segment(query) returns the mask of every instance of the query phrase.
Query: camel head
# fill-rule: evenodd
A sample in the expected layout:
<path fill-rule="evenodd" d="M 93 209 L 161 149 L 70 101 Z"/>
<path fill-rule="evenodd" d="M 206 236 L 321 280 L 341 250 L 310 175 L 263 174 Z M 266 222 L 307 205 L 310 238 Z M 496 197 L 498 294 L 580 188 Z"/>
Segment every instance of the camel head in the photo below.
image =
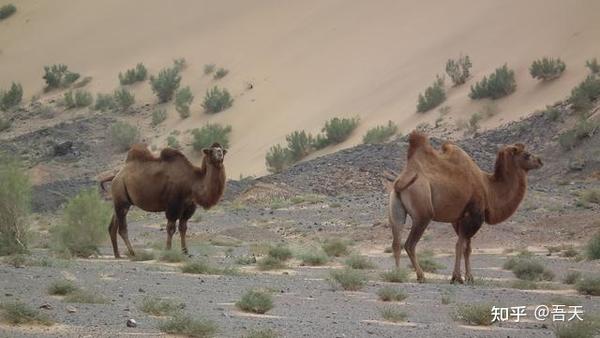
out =
<path fill-rule="evenodd" d="M 227 150 L 222 147 L 219 143 L 214 143 L 210 146 L 212 147 L 201 149 L 209 163 L 218 168 L 222 168 L 224 157 L 227 152 Z"/>
<path fill-rule="evenodd" d="M 520 143 L 515 144 L 507 146 L 501 151 L 504 151 L 508 159 L 513 162 L 515 166 L 524 170 L 525 171 L 533 170 L 541 168 L 543 165 L 542 161 L 539 157 L 532 154 L 525 150 L 525 146 Z"/>

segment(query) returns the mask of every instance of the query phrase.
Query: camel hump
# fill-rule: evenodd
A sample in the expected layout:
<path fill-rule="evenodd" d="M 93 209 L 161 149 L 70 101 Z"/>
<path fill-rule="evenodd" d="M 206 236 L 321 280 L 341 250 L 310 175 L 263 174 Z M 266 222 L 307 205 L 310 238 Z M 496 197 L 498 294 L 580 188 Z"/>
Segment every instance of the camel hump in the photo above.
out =
<path fill-rule="evenodd" d="M 178 159 L 186 159 L 185 155 L 178 150 L 171 148 L 165 148 L 161 151 L 160 155 L 160 159 L 164 161 L 172 161 Z"/>
<path fill-rule="evenodd" d="M 127 155 L 126 162 L 133 161 L 149 161 L 156 160 L 156 159 L 148 149 L 146 145 L 146 144 L 141 143 L 137 143 L 137 144 L 132 145 Z"/>
<path fill-rule="evenodd" d="M 410 159 L 415 152 L 419 149 L 425 146 L 426 146 L 430 147 L 429 140 L 427 136 L 425 134 L 415 130 L 409 135 L 409 143 L 408 156 L 406 156 Z"/>

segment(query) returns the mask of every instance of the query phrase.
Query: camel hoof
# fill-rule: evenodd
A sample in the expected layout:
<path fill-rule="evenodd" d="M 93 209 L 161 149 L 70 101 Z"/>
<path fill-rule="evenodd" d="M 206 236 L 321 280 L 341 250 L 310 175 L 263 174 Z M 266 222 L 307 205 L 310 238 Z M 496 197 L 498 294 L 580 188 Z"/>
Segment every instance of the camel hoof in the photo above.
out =
<path fill-rule="evenodd" d="M 425 278 L 423 277 L 417 277 L 417 281 L 420 283 L 425 283 Z"/>
<path fill-rule="evenodd" d="M 474 284 L 474 280 L 473 276 L 469 275 L 466 275 L 465 278 L 465 282 L 469 284 Z"/>
<path fill-rule="evenodd" d="M 453 276 L 451 280 L 451 284 L 459 283 L 460 284 L 464 284 L 464 282 L 461 276 Z"/>

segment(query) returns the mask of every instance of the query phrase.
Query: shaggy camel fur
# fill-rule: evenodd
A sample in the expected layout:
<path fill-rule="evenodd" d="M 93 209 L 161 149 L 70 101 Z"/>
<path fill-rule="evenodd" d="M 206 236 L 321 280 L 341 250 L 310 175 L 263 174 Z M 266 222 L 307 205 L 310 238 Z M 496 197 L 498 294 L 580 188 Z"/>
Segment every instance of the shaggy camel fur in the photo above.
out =
<path fill-rule="evenodd" d="M 424 282 L 424 275 L 416 256 L 415 247 L 428 225 L 432 221 L 451 223 L 458 237 L 455 249 L 455 265 L 451 282 L 463 282 L 460 269 L 461 257 L 465 258 L 465 277 L 468 282 L 473 282 L 470 266 L 471 240 L 483 223 L 496 224 L 505 220 L 513 214 L 524 197 L 527 186 L 527 174 L 529 170 L 541 168 L 542 164 L 541 160 L 527 152 L 522 144 L 504 146 L 497 154 L 494 173 L 487 173 L 481 170 L 468 154 L 456 145 L 449 143 L 443 144 L 440 151 L 433 148 L 424 134 L 413 132 L 409 138 L 408 160 L 406 166 L 394 182 L 389 197 L 389 220 L 393 235 L 393 249 L 396 266 L 400 266 L 401 232 L 406 220 L 406 214 L 411 215 L 412 227 L 404 247 L 416 272 L 418 281 Z"/>
<path fill-rule="evenodd" d="M 134 205 L 145 211 L 154 212 L 165 212 L 167 220 L 167 236 L 166 248 L 171 249 L 172 236 L 175 232 L 177 219 L 181 240 L 181 248 L 187 255 L 187 248 L 185 239 L 187 228 L 187 222 L 193 215 L 198 204 L 206 210 L 218 203 L 224 191 L 226 178 L 223 163 L 224 155 L 228 152 L 215 142 L 210 148 L 203 149 L 204 157 L 200 167 L 195 166 L 178 150 L 167 148 L 163 149 L 158 158 L 152 155 L 144 144 L 136 144 L 129 150 L 125 165 L 116 175 L 102 179 L 100 185 L 104 191 L 104 183 L 112 181 L 111 192 L 114 205 L 114 213 L 109 226 L 109 232 L 115 257 L 120 258 L 117 242 L 117 230 L 125 243 L 131 256 L 135 254 L 128 237 L 126 216 L 130 207 Z"/>

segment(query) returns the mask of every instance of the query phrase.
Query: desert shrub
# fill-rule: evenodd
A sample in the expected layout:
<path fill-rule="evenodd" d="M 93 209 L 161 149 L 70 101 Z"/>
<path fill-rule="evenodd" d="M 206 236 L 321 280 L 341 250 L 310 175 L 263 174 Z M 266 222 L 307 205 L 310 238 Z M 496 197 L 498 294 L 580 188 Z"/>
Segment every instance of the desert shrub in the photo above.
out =
<path fill-rule="evenodd" d="M 180 72 L 181 71 L 187 67 L 187 62 L 185 58 L 179 58 L 173 60 L 173 68 Z"/>
<path fill-rule="evenodd" d="M 3 119 L 5 118 L 0 117 L 0 132 L 7 130 L 11 127 L 11 122 L 7 119 Z"/>
<path fill-rule="evenodd" d="M 383 280 L 383 281 L 387 282 L 398 283 L 403 283 L 408 281 L 408 271 L 403 269 L 396 268 L 396 269 L 389 270 L 381 273 L 380 275 Z"/>
<path fill-rule="evenodd" d="M 592 74 L 595 74 L 600 73 L 600 65 L 598 62 L 597 58 L 592 58 L 594 59 L 587 60 L 585 66 L 589 69 Z"/>
<path fill-rule="evenodd" d="M 203 259 L 194 259 L 194 260 L 186 262 L 182 268 L 181 267 L 182 272 L 186 273 L 195 274 L 214 274 L 218 273 L 218 269 L 211 265 L 207 260 Z"/>
<path fill-rule="evenodd" d="M 454 316 L 455 320 L 459 320 L 464 322 L 470 325 L 488 326 L 492 324 L 493 317 L 492 314 L 492 306 L 488 304 L 458 304 L 454 312 Z"/>
<path fill-rule="evenodd" d="M 227 69 L 223 68 L 219 68 L 215 73 L 213 77 L 215 80 L 220 79 L 226 76 L 229 72 Z"/>
<path fill-rule="evenodd" d="M 394 123 L 389 120 L 387 125 L 383 125 L 377 126 L 372 128 L 367 131 L 363 138 L 363 144 L 376 144 L 383 143 L 395 134 L 396 134 L 398 130 L 398 126 Z"/>
<path fill-rule="evenodd" d="M 556 338 L 591 338 L 598 337 L 598 334 L 600 334 L 600 319 L 594 318 L 593 320 L 590 316 L 586 316 L 583 321 L 575 320 L 569 321 L 561 324 L 555 323 L 553 326 L 553 330 Z"/>
<path fill-rule="evenodd" d="M 171 263 L 176 263 L 186 261 L 187 258 L 181 250 L 173 249 L 169 249 L 171 250 L 163 250 L 160 255 L 159 258 L 160 261 Z"/>
<path fill-rule="evenodd" d="M 172 300 L 155 297 L 144 297 L 140 305 L 140 310 L 151 315 L 158 316 L 162 316 L 169 315 L 179 310 L 181 304 L 178 304 Z"/>
<path fill-rule="evenodd" d="M 138 252 L 137 250 L 135 256 L 130 256 L 130 260 L 135 261 L 147 261 L 154 260 L 155 258 L 153 251 L 147 250 L 139 250 Z"/>
<path fill-rule="evenodd" d="M 114 100 L 114 96 L 109 94 L 104 94 L 98 93 L 96 99 L 95 106 L 94 104 L 94 109 L 97 110 L 104 112 L 105 111 L 111 110 L 116 108 L 116 105 Z"/>
<path fill-rule="evenodd" d="M 377 294 L 380 300 L 385 301 L 401 301 L 407 298 L 407 297 L 406 293 L 399 289 L 393 287 L 387 286 L 382 288 L 377 291 Z"/>
<path fill-rule="evenodd" d="M 46 90 L 51 90 L 51 89 L 68 87 L 77 80 L 80 76 L 80 74 L 69 71 L 67 66 L 63 64 L 57 64 L 50 66 L 45 66 L 44 69 L 45 73 L 43 78 L 46 82 Z"/>
<path fill-rule="evenodd" d="M 554 274 L 550 270 L 546 269 L 544 265 L 540 262 L 534 259 L 530 258 L 522 258 L 517 260 L 510 266 L 510 270 L 514 273 L 517 278 L 524 280 L 530 281 L 551 280 L 554 278 Z"/>
<path fill-rule="evenodd" d="M 548 118 L 549 120 L 554 122 L 559 120 L 558 119 L 561 117 L 561 112 L 558 108 L 554 107 L 550 107 L 548 106 L 544 112 L 544 116 Z"/>
<path fill-rule="evenodd" d="M 190 116 L 190 106 L 193 101 L 194 97 L 189 86 L 183 88 L 178 90 L 175 95 L 175 101 L 176 109 L 180 116 L 180 117 L 184 119 Z"/>
<path fill-rule="evenodd" d="M 600 77 L 593 75 L 588 75 L 584 81 L 583 81 L 572 90 L 571 95 L 569 99 L 574 109 L 581 111 L 586 111 L 590 109 L 594 100 L 600 97 Z"/>
<path fill-rule="evenodd" d="M 81 90 L 76 90 L 75 92 L 71 91 L 65 92 L 64 97 L 64 102 L 67 109 L 87 107 L 93 103 L 93 97 L 91 93 L 87 91 Z"/>
<path fill-rule="evenodd" d="M 268 256 L 278 259 L 281 261 L 285 261 L 290 259 L 292 257 L 292 253 L 290 249 L 287 246 L 283 245 L 279 245 L 272 247 L 269 251 Z"/>
<path fill-rule="evenodd" d="M 106 228 L 109 223 L 111 215 L 111 208 L 100 196 L 95 189 L 84 189 L 68 201 L 63 213 L 62 222 L 53 228 L 54 243 L 55 249 L 62 251 L 66 251 L 73 255 L 83 257 L 87 257 L 93 254 L 99 253 L 99 246 L 103 243 L 106 238 L 107 234 Z"/>
<path fill-rule="evenodd" d="M 437 77 L 434 83 L 425 90 L 424 94 L 420 93 L 418 97 L 417 112 L 423 113 L 428 111 L 438 106 L 446 100 L 446 94 L 444 88 L 444 82 L 443 78 Z"/>
<path fill-rule="evenodd" d="M 565 63 L 559 58 L 550 58 L 544 57 L 544 58 L 533 61 L 529 69 L 531 76 L 535 79 L 545 80 L 549 80 L 554 79 L 558 77 L 563 73 L 566 68 Z"/>
<path fill-rule="evenodd" d="M 396 307 L 390 306 L 384 306 L 378 309 L 381 315 L 386 321 L 393 322 L 401 322 L 405 321 L 408 316 L 405 312 Z"/>
<path fill-rule="evenodd" d="M 362 272 L 358 270 L 351 269 L 345 268 L 346 269 L 331 271 L 330 274 L 330 280 L 333 286 L 339 286 L 343 289 L 349 291 L 356 291 L 361 289 L 366 284 L 367 280 L 367 276 Z"/>
<path fill-rule="evenodd" d="M 232 106 L 234 100 L 226 89 L 220 89 L 216 86 L 211 89 L 207 91 L 203 101 L 202 106 L 207 113 L 217 113 L 227 109 Z"/>
<path fill-rule="evenodd" d="M 42 313 L 37 309 L 31 307 L 21 302 L 16 302 L 12 303 L 4 303 L 0 304 L 0 313 L 5 321 L 9 323 L 14 325 L 27 324 L 36 324 L 49 326 L 53 324 L 52 320 L 49 319 L 46 315 Z"/>
<path fill-rule="evenodd" d="M 270 293 L 263 291 L 251 289 L 245 292 L 241 299 L 235 304 L 240 310 L 248 312 L 263 314 L 273 308 L 273 301 Z"/>
<path fill-rule="evenodd" d="M 375 268 L 375 264 L 368 259 L 367 257 L 359 255 L 350 255 L 345 261 L 345 265 L 350 268 L 355 269 L 371 269 Z"/>
<path fill-rule="evenodd" d="M 340 239 L 329 239 L 331 240 L 327 240 L 322 244 L 322 248 L 325 253 L 329 256 L 333 256 L 338 257 L 342 256 L 347 255 L 349 251 L 348 250 L 347 245 L 345 241 Z"/>
<path fill-rule="evenodd" d="M 570 150 L 574 148 L 578 145 L 585 139 L 591 137 L 599 127 L 599 123 L 585 119 L 581 118 L 573 128 L 560 134 L 558 138 L 559 143 L 564 150 Z"/>
<path fill-rule="evenodd" d="M 577 283 L 576 282 L 581 278 L 582 275 L 581 272 L 577 271 L 569 271 L 564 278 L 563 281 L 566 284 L 572 285 Z"/>
<path fill-rule="evenodd" d="M 254 256 L 241 256 L 237 258 L 235 262 L 240 265 L 250 265 L 256 263 L 256 257 Z"/>
<path fill-rule="evenodd" d="M 229 148 L 229 135 L 233 129 L 230 125 L 224 126 L 220 124 L 214 123 L 216 124 L 207 123 L 206 125 L 199 129 L 192 130 L 193 140 L 192 145 L 195 151 L 199 151 L 203 149 L 211 146 L 214 142 L 218 142 L 224 148 Z"/>
<path fill-rule="evenodd" d="M 360 121 L 358 117 L 348 118 L 341 118 L 335 117 L 325 123 L 324 127 L 322 128 L 322 132 L 323 132 L 327 141 L 327 145 L 336 144 L 340 143 L 346 140 L 350 135 L 354 131 L 358 125 Z M 323 148 L 322 146 L 319 146 L 318 149 Z"/>
<path fill-rule="evenodd" d="M 156 108 L 152 113 L 152 120 L 151 122 L 152 126 L 156 126 L 160 124 L 166 120 L 167 116 L 166 110 L 164 109 L 160 109 Z"/>
<path fill-rule="evenodd" d="M 100 294 L 96 291 L 86 290 L 77 290 L 70 293 L 65 296 L 64 301 L 68 303 L 94 304 L 105 304 L 109 302 L 104 296 Z"/>
<path fill-rule="evenodd" d="M 11 108 L 20 104 L 22 100 L 23 93 L 23 89 L 21 85 L 13 81 L 9 90 L 5 92 L 0 90 L 0 110 L 7 110 Z"/>
<path fill-rule="evenodd" d="M 311 250 L 301 253 L 298 257 L 302 262 L 303 265 L 314 266 L 320 266 L 325 264 L 328 262 L 329 258 L 323 251 L 319 250 Z"/>
<path fill-rule="evenodd" d="M 446 72 L 451 79 L 455 86 L 459 85 L 464 84 L 470 75 L 470 69 L 472 66 L 470 59 L 468 55 L 460 55 L 458 59 L 448 59 L 446 65 Z"/>
<path fill-rule="evenodd" d="M 439 263 L 435 261 L 434 256 L 432 251 L 427 250 L 422 252 L 421 253 L 418 258 L 419 264 L 423 271 L 433 273 L 437 272 L 438 269 L 442 269 L 445 268 L 444 266 Z"/>
<path fill-rule="evenodd" d="M 283 148 L 280 144 L 272 146 L 267 153 L 265 158 L 267 170 L 272 173 L 280 173 L 290 165 L 291 154 L 288 148 Z"/>
<path fill-rule="evenodd" d="M 118 78 L 121 85 L 130 85 L 136 82 L 141 82 L 146 80 L 148 73 L 146 67 L 142 63 L 138 63 L 135 68 L 130 69 L 126 70 L 124 74 L 119 72 Z"/>
<path fill-rule="evenodd" d="M 174 149 L 180 149 L 181 147 L 181 146 L 177 138 L 173 135 L 169 135 L 166 140 L 167 140 L 167 146 Z"/>
<path fill-rule="evenodd" d="M 594 235 L 589 241 L 586 246 L 586 256 L 591 260 L 596 260 L 600 259 L 600 232 Z M 600 189 L 594 190 L 595 203 L 600 204 Z"/>
<path fill-rule="evenodd" d="M 0 20 L 6 19 L 15 13 L 17 9 L 13 4 L 8 4 L 1 7 L 0 8 Z"/>
<path fill-rule="evenodd" d="M 484 78 L 473 86 L 471 86 L 471 91 L 469 95 L 471 99 L 481 99 L 486 98 L 497 99 L 508 95 L 516 90 L 516 82 L 514 76 L 514 71 L 505 64 L 501 67 L 496 69 L 494 73 L 490 74 L 489 77 L 484 76 Z"/>
<path fill-rule="evenodd" d="M 575 285 L 577 290 L 580 294 L 596 296 L 600 296 L 600 276 L 589 276 L 581 278 L 577 281 Z"/>
<path fill-rule="evenodd" d="M 119 151 L 127 151 L 134 143 L 138 142 L 140 136 L 139 132 L 137 128 L 127 123 L 119 121 L 112 125 L 110 129 L 111 141 L 116 146 Z"/>
<path fill-rule="evenodd" d="M 174 68 L 168 68 L 162 69 L 159 73 L 157 77 L 151 76 L 150 78 L 151 86 L 153 91 L 157 96 L 160 102 L 167 102 L 171 100 L 175 92 L 179 87 L 181 79 L 178 69 L 173 67 Z"/>
<path fill-rule="evenodd" d="M 201 319 L 197 319 L 181 313 L 177 313 L 176 315 L 164 321 L 159 324 L 159 329 L 165 333 L 190 336 L 191 337 L 199 337 L 203 338 L 208 337 L 213 337 L 217 331 L 217 326 L 212 321 Z"/>
<path fill-rule="evenodd" d="M 124 111 L 130 108 L 135 102 L 135 96 L 130 91 L 123 87 L 120 88 L 114 91 L 114 100 L 116 104 L 117 107 Z"/>
<path fill-rule="evenodd" d="M 313 151 L 313 138 L 311 134 L 306 132 L 303 130 L 301 131 L 295 131 L 290 134 L 286 135 L 286 139 L 288 146 L 289 151 L 290 159 L 294 162 L 298 161 L 305 157 Z"/>
<path fill-rule="evenodd" d="M 26 221 L 29 211 L 31 196 L 31 186 L 26 172 L 19 161 L 8 156 L 0 153 L 0 256 L 26 252 L 28 242 L 29 226 Z"/>
<path fill-rule="evenodd" d="M 72 281 L 64 279 L 60 280 L 58 280 L 53 282 L 48 288 L 48 293 L 51 295 L 64 295 L 62 296 L 69 294 L 78 290 L 78 288 Z"/>
<path fill-rule="evenodd" d="M 208 75 L 214 72 L 216 68 L 216 65 L 214 64 L 205 64 L 203 70 L 205 75 Z"/>
<path fill-rule="evenodd" d="M 271 256 L 268 256 L 261 259 L 257 262 L 257 265 L 259 269 L 264 271 L 268 270 L 272 270 L 281 269 L 285 267 L 284 263 L 279 259 Z"/>

